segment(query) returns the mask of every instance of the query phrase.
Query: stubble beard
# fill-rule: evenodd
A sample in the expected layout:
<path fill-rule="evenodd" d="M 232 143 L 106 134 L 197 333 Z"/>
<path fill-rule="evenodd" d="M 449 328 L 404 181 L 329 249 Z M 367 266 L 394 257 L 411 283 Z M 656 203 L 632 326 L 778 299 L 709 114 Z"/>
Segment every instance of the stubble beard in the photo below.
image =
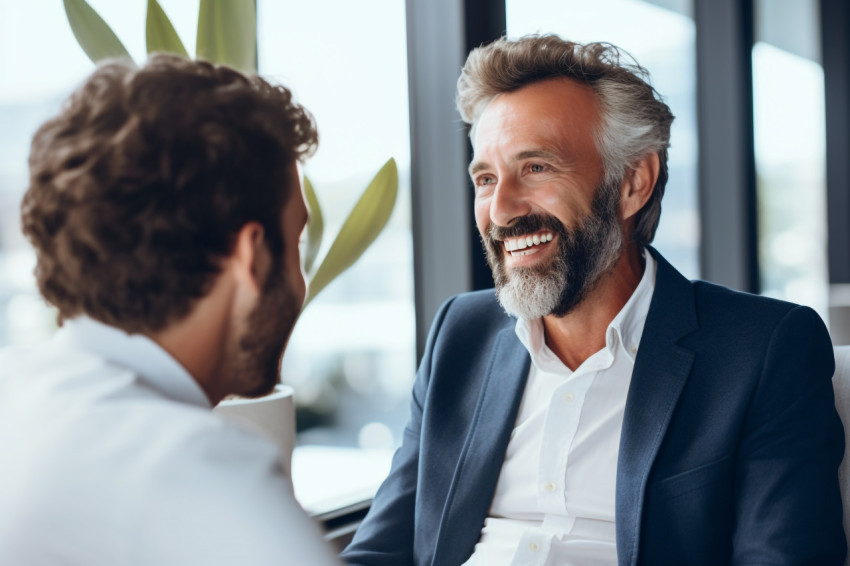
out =
<path fill-rule="evenodd" d="M 294 293 L 286 283 L 280 269 L 274 269 L 265 284 L 262 296 L 247 320 L 247 326 L 242 337 L 239 341 L 234 365 L 236 374 L 232 376 L 239 389 L 235 394 L 245 397 L 258 397 L 270 393 L 280 380 L 281 363 L 284 350 L 301 310 Z"/>
<path fill-rule="evenodd" d="M 550 315 L 562 318 L 581 303 L 606 273 L 610 272 L 620 257 L 624 244 L 623 231 L 618 219 L 619 203 L 619 184 L 607 184 L 598 188 L 593 200 L 591 213 L 583 218 L 575 228 L 568 230 L 555 216 L 535 214 L 522 217 L 509 227 L 490 226 L 482 240 L 489 265 L 492 269 L 499 303 L 508 314 L 529 320 Z M 552 231 L 558 248 L 550 261 L 529 267 L 506 268 L 503 240 L 543 230 Z"/>

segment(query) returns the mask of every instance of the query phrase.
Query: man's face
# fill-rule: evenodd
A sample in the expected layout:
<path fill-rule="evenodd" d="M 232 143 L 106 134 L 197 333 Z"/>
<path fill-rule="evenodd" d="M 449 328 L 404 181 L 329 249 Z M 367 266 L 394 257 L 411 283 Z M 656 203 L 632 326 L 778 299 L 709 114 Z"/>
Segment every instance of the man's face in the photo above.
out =
<path fill-rule="evenodd" d="M 606 272 L 613 268 L 622 251 L 623 235 L 619 219 L 619 186 L 603 186 L 602 160 L 596 148 L 594 131 L 600 120 L 597 99 L 590 88 L 567 79 L 553 79 L 530 85 L 514 92 L 500 95 L 488 106 L 477 123 L 474 139 L 475 155 L 470 171 L 476 191 L 475 208 L 476 220 L 494 276 L 501 304 L 511 314 L 529 319 L 548 315 L 563 316 L 579 303 Z"/>
<path fill-rule="evenodd" d="M 247 325 L 240 341 L 236 370 L 242 390 L 236 393 L 248 397 L 260 396 L 270 392 L 279 379 L 282 355 L 303 304 L 306 292 L 306 286 L 300 258 L 299 241 L 307 220 L 307 211 L 297 168 L 293 164 L 288 182 L 292 190 L 284 207 L 282 224 L 284 253 L 282 257 L 274 257 L 259 300 L 248 318 Z"/>

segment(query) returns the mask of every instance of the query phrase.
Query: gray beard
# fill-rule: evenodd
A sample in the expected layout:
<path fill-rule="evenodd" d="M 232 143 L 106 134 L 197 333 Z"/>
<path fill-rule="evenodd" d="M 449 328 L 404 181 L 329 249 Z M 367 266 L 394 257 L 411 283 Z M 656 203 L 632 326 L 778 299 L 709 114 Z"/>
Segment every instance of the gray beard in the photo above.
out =
<path fill-rule="evenodd" d="M 569 231 L 554 217 L 536 215 L 522 218 L 509 228 L 491 227 L 483 241 L 488 260 L 493 271 L 498 300 L 504 310 L 510 315 L 530 320 L 549 315 L 563 317 L 575 308 L 599 282 L 605 274 L 613 269 L 621 254 L 624 242 L 623 232 L 618 220 L 619 202 L 619 189 L 617 185 L 604 185 L 597 189 L 590 214 L 582 219 L 578 226 Z M 548 263 L 532 267 L 513 268 L 509 271 L 505 268 L 502 239 L 536 231 L 547 228 L 556 234 L 558 251 Z"/>
<path fill-rule="evenodd" d="M 530 320 L 548 315 L 556 308 L 566 282 L 564 270 L 554 270 L 549 277 L 544 276 L 526 269 L 520 268 L 506 277 L 507 282 L 497 287 L 497 300 L 508 315 Z"/>

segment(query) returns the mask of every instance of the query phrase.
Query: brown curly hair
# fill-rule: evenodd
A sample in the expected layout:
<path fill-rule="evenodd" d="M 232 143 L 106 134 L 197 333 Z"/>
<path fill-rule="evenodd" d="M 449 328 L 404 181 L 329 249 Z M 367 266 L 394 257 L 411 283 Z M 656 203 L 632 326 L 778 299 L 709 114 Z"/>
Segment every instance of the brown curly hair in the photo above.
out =
<path fill-rule="evenodd" d="M 37 252 L 36 280 L 42 295 L 59 309 L 59 321 L 83 314 L 130 332 L 154 332 L 187 315 L 195 301 L 208 293 L 220 268 L 220 261 L 230 253 L 236 234 L 247 221 L 258 221 L 264 228 L 271 251 L 276 258 L 283 254 L 281 215 L 287 196 L 298 187 L 288 186 L 287 173 L 294 163 L 315 151 L 318 138 L 312 114 L 293 101 L 291 91 L 224 66 L 167 55 L 154 55 L 142 68 L 121 60 L 102 64 L 65 102 L 58 116 L 45 123 L 34 136 L 29 161 L 31 182 L 22 202 L 22 228 Z"/>

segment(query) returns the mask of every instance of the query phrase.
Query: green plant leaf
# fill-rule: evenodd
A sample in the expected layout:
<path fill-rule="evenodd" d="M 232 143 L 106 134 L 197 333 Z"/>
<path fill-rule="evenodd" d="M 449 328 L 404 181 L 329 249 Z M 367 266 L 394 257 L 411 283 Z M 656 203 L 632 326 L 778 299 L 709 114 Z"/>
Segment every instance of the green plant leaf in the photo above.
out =
<path fill-rule="evenodd" d="M 379 171 L 364 192 L 340 230 L 323 261 L 311 279 L 304 307 L 331 281 L 357 261 L 363 253 L 374 241 L 387 224 L 395 204 L 398 190 L 398 173 L 395 161 L 391 158 Z"/>
<path fill-rule="evenodd" d="M 256 72 L 257 66 L 256 11 L 255 0 L 201 0 L 199 11 L 196 56 L 212 62 L 226 64 L 244 72 Z"/>
<path fill-rule="evenodd" d="M 188 58 L 189 56 L 184 46 L 170 20 L 162 8 L 157 0 L 148 0 L 147 5 L 146 28 L 146 41 L 147 53 L 161 52 L 170 53 L 183 56 Z"/>
<path fill-rule="evenodd" d="M 324 228 L 324 222 L 321 208 L 312 184 L 309 178 L 305 174 L 304 179 L 304 191 L 309 211 L 309 220 L 306 227 L 305 239 L 304 266 L 304 270 L 308 277 L 312 273 L 312 269 L 321 246 Z"/>
<path fill-rule="evenodd" d="M 64 0 L 64 6 L 67 18 L 73 33 L 78 43 L 90 59 L 96 63 L 101 60 L 112 57 L 123 57 L 130 58 L 129 53 L 109 26 L 85 0 Z"/>

